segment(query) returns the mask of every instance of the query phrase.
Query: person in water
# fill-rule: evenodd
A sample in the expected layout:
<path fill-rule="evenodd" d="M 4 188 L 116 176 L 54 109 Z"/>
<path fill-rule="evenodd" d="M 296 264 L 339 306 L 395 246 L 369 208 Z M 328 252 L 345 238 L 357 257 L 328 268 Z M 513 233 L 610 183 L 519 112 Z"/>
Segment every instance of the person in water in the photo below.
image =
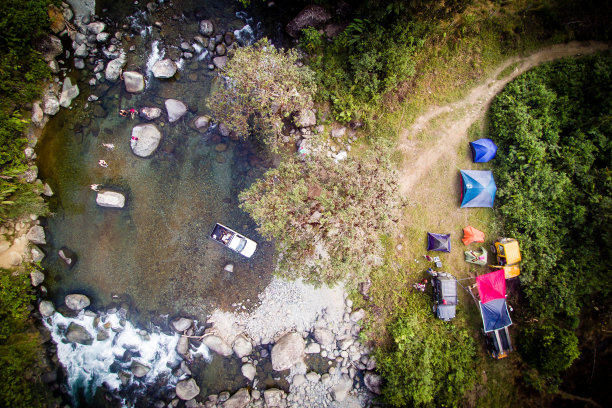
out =
<path fill-rule="evenodd" d="M 134 108 L 131 108 L 129 111 L 131 118 L 132 119 L 134 119 L 137 112 Z"/>
<path fill-rule="evenodd" d="M 108 163 L 104 160 L 99 160 L 98 163 L 101 167 L 106 168 L 108 167 Z"/>
<path fill-rule="evenodd" d="M 98 184 L 91 184 L 90 187 L 93 191 L 98 191 L 100 190 L 100 186 L 102 185 Z"/>
<path fill-rule="evenodd" d="M 102 143 L 103 148 L 104 147 L 108 150 L 113 150 L 115 147 L 115 145 L 111 143 Z"/>
<path fill-rule="evenodd" d="M 119 109 L 119 114 L 120 116 L 125 117 L 128 115 L 128 111 L 123 109 L 121 109 L 120 111 Z"/>

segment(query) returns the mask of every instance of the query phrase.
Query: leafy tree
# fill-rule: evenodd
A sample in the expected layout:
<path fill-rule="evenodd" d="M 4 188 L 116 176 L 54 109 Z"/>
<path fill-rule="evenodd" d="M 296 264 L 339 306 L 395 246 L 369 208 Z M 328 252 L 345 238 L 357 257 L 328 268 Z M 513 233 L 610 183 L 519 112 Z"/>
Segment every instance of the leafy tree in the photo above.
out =
<path fill-rule="evenodd" d="M 561 328 L 552 324 L 548 324 L 537 327 L 532 326 L 522 331 L 519 341 L 519 350 L 524 360 L 537 369 L 541 373 L 547 375 L 556 375 L 570 367 L 573 361 L 579 357 L 580 353 L 578 347 L 578 339 L 573 331 Z"/>
<path fill-rule="evenodd" d="M 223 71 L 227 78 L 226 86 L 213 94 L 209 105 L 218 122 L 224 123 L 233 131 L 245 138 L 250 134 L 257 134 L 276 153 L 283 143 L 283 128 L 286 120 L 301 110 L 312 106 L 312 94 L 316 89 L 310 69 L 298 66 L 298 56 L 294 50 L 278 50 L 265 38 L 253 45 L 237 49 Z"/>
<path fill-rule="evenodd" d="M 350 158 L 337 162 L 326 157 L 312 156 L 303 161 L 296 158 L 287 158 L 275 169 L 268 171 L 262 179 L 240 194 L 241 208 L 248 212 L 259 225 L 259 231 L 265 236 L 276 240 L 282 273 L 290 278 L 303 277 L 312 282 L 331 284 L 347 276 L 358 276 L 367 273 L 372 266 L 380 262 L 383 251 L 379 238 L 384 234 L 391 234 L 395 227 L 400 202 L 397 190 L 396 176 L 388 156 L 379 149 L 366 160 Z"/>
<path fill-rule="evenodd" d="M 473 338 L 466 330 L 433 318 L 429 312 L 430 307 L 420 294 L 410 293 L 407 300 L 409 306 L 389 328 L 394 343 L 387 349 L 378 349 L 376 353 L 377 369 L 384 378 L 383 399 L 392 406 L 437 407 L 457 406 L 464 393 L 472 388 L 476 378 L 475 366 L 476 348 Z"/>

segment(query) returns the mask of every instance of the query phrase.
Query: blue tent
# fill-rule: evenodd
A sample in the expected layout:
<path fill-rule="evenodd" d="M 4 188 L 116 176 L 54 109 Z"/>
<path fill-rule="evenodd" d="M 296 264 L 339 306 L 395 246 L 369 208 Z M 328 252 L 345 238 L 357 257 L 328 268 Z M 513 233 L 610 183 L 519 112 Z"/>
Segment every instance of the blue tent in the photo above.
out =
<path fill-rule="evenodd" d="M 484 163 L 489 161 L 496 157 L 497 147 L 491 139 L 487 138 L 482 138 L 477 140 L 470 143 L 470 147 L 472 152 L 473 158 L 473 162 L 478 163 Z"/>
<path fill-rule="evenodd" d="M 491 171 L 467 170 L 461 170 L 462 186 L 461 208 L 466 207 L 493 207 L 494 200 L 496 192 L 496 186 Z"/>
<path fill-rule="evenodd" d="M 436 234 L 427 232 L 428 239 L 428 243 L 427 250 L 430 251 L 436 251 L 449 252 L 451 251 L 451 247 L 450 234 Z"/>
<path fill-rule="evenodd" d="M 512 324 L 508 311 L 505 299 L 504 298 L 500 298 L 489 301 L 486 303 L 480 303 L 480 309 L 484 327 L 484 331 L 488 332 L 504 328 Z"/>

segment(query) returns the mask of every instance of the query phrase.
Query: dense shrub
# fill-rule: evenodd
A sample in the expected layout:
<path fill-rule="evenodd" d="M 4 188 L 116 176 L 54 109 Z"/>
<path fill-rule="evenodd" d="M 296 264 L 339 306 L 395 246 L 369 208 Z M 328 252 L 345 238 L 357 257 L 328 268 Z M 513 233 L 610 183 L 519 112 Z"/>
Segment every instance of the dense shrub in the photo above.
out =
<path fill-rule="evenodd" d="M 259 231 L 266 237 L 275 239 L 280 256 L 281 273 L 291 278 L 303 277 L 312 282 L 330 284 L 349 276 L 356 277 L 367 273 L 372 266 L 380 262 L 383 250 L 380 239 L 383 234 L 391 234 L 394 230 L 399 207 L 396 178 L 387 154 L 377 151 L 365 160 L 350 158 L 339 162 L 323 157 L 313 156 L 304 161 L 294 158 L 287 158 L 275 169 L 268 171 L 262 179 L 240 194 L 241 207 L 250 214 L 259 225 Z"/>
<path fill-rule="evenodd" d="M 572 331 L 558 327 L 559 326 L 549 324 L 536 327 L 532 326 L 522 331 L 519 340 L 519 351 L 524 360 L 544 375 L 556 375 L 570 367 L 573 361 L 579 357 L 580 353 L 578 349 L 578 339 Z"/>
<path fill-rule="evenodd" d="M 389 349 L 379 349 L 376 353 L 377 369 L 384 378 L 383 399 L 392 406 L 437 407 L 457 406 L 464 393 L 472 388 L 476 378 L 475 365 L 476 349 L 474 340 L 467 330 L 456 327 L 452 324 L 435 319 L 429 312 L 430 308 L 421 294 L 411 293 L 408 297 L 408 309 L 402 312 L 389 329 L 394 343 Z"/>
<path fill-rule="evenodd" d="M 521 281 L 534 312 L 549 315 L 558 314 L 576 317 L 584 302 L 605 301 L 610 293 L 612 278 L 607 272 L 612 258 L 612 176 L 610 172 L 612 153 L 610 113 L 612 109 L 612 55 L 605 55 L 579 59 L 567 59 L 534 69 L 509 84 L 493 103 L 490 111 L 491 135 L 499 147 L 494 169 L 498 189 L 497 206 L 504 223 L 506 234 L 519 239 L 523 254 Z"/>

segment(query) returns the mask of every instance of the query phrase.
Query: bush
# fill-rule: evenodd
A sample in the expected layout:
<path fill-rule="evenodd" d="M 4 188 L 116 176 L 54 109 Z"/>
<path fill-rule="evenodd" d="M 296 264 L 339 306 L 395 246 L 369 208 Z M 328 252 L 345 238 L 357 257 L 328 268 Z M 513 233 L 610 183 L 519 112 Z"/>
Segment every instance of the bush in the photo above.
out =
<path fill-rule="evenodd" d="M 429 311 L 430 307 L 421 294 L 410 293 L 408 297 L 408 310 L 404 310 L 390 328 L 393 344 L 389 349 L 378 349 L 376 353 L 377 368 L 384 379 L 382 398 L 392 406 L 437 407 L 457 406 L 464 393 L 471 389 L 476 379 L 475 363 L 476 351 L 474 340 L 467 330 L 458 328 L 451 324 L 433 318 Z"/>
<path fill-rule="evenodd" d="M 278 152 L 283 143 L 283 133 L 284 121 L 301 110 L 312 106 L 312 95 L 316 90 L 311 71 L 306 67 L 297 66 L 298 55 L 294 50 L 285 51 L 276 49 L 266 38 L 249 47 L 238 48 L 224 70 L 227 79 L 226 86 L 213 94 L 209 105 L 216 119 L 244 138 L 251 134 L 259 135 L 272 151 Z"/>
<path fill-rule="evenodd" d="M 303 162 L 296 158 L 287 158 L 275 169 L 269 171 L 248 189 L 240 194 L 241 207 L 253 217 L 263 235 L 276 241 L 281 273 L 290 278 L 302 277 L 311 282 L 331 284 L 349 276 L 354 277 L 366 275 L 372 266 L 381 262 L 383 249 L 379 238 L 384 234 L 391 234 L 394 230 L 399 207 L 396 178 L 387 154 L 378 150 L 365 161 L 351 158 L 339 162 L 323 157 L 312 156 Z"/>
<path fill-rule="evenodd" d="M 556 375 L 570 367 L 574 360 L 578 358 L 580 354 L 578 347 L 578 339 L 572 331 L 564 329 L 552 324 L 535 327 L 530 327 L 522 331 L 519 341 L 519 350 L 521 355 L 526 362 L 537 369 L 541 373 L 545 375 Z"/>

